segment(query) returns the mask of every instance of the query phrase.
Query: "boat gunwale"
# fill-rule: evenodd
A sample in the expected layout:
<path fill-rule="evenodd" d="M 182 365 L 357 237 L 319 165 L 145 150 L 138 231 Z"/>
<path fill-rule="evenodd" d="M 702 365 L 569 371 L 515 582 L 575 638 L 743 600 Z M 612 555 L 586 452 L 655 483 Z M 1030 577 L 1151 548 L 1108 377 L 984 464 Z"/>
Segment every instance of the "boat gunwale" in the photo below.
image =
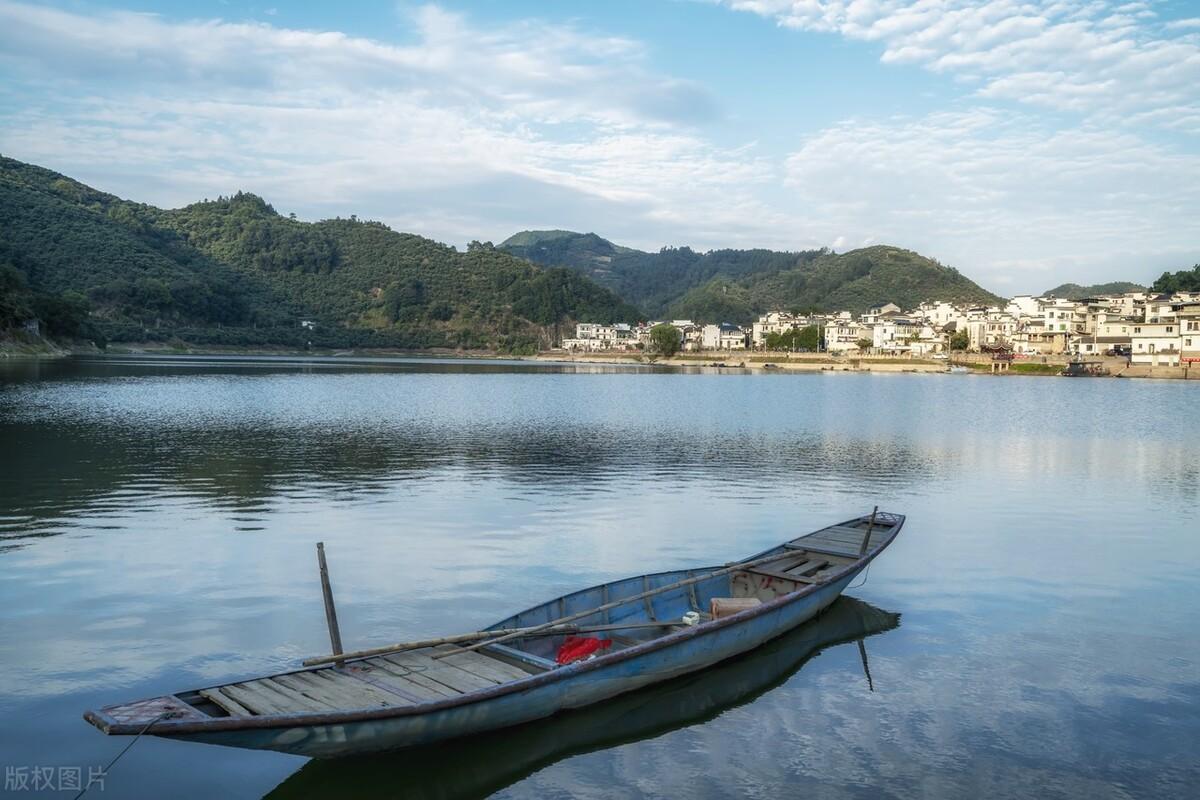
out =
<path fill-rule="evenodd" d="M 256 729 L 286 728 L 350 723 L 431 713 L 484 701 L 535 688 L 599 669 L 739 624 L 802 599 L 867 566 L 895 540 L 906 520 L 903 514 L 888 514 L 895 521 L 887 538 L 880 545 L 831 575 L 821 583 L 814 583 L 770 601 L 722 618 L 691 626 L 606 655 L 445 699 L 416 704 L 324 712 L 305 712 L 244 717 L 215 717 L 203 720 L 187 719 L 154 721 L 148 726 L 141 722 L 124 723 L 107 714 L 104 709 L 85 711 L 84 719 L 108 735 L 131 735 L 146 732 L 156 736 L 168 736 Z M 816 530 L 762 551 L 761 556 L 830 528 L 864 521 L 871 515 L 864 515 Z M 246 680 L 264 679 L 294 673 L 275 673 Z"/>

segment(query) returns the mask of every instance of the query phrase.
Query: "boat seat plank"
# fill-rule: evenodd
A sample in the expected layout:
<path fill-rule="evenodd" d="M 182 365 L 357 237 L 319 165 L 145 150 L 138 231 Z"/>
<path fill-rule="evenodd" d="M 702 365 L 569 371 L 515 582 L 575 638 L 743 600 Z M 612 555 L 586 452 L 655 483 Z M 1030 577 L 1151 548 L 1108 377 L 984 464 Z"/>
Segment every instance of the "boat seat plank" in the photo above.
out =
<path fill-rule="evenodd" d="M 489 680 L 499 683 L 505 683 L 529 677 L 528 673 L 499 660 L 488 656 L 478 651 L 451 654 L 440 660 Z M 447 644 L 436 647 L 436 651 L 453 653 L 460 648 Z"/>
<path fill-rule="evenodd" d="M 224 710 L 232 716 L 252 716 L 254 713 L 227 695 L 223 694 L 219 688 L 199 690 L 199 694 Z"/>
<path fill-rule="evenodd" d="M 857 548 L 840 547 L 836 545 L 829 545 L 821 543 L 806 545 L 802 549 L 809 553 L 838 556 L 857 560 L 859 557 L 859 552 Z"/>
<path fill-rule="evenodd" d="M 821 558 L 812 558 L 784 571 L 793 575 L 801 575 L 821 570 L 829 566 L 829 560 Z"/>
<path fill-rule="evenodd" d="M 855 534 L 827 534 L 823 532 L 822 533 L 814 534 L 797 541 L 804 542 L 810 542 L 821 541 L 836 542 L 849 545 L 859 545 L 864 539 L 863 533 Z M 879 537 L 872 535 L 872 540 L 876 540 Z"/>
<path fill-rule="evenodd" d="M 823 546 L 831 546 L 837 548 L 841 548 L 852 549 L 856 552 L 862 545 L 862 539 L 850 540 L 835 539 L 835 538 L 815 537 L 800 541 L 800 543 L 818 547 Z M 877 543 L 872 543 L 873 546 Z"/>
<path fill-rule="evenodd" d="M 819 539 L 826 539 L 860 543 L 867 532 L 865 528 L 860 530 L 834 529 L 820 531 L 803 538 L 797 541 Z M 876 528 L 871 531 L 871 541 L 880 541 L 888 537 L 887 531 Z"/>
<path fill-rule="evenodd" d="M 425 651 L 409 651 L 407 652 L 382 656 L 383 659 L 398 665 L 419 671 L 427 677 L 465 693 L 490 688 L 499 683 L 479 676 L 455 666 L 444 663 L 445 659 L 435 660 Z"/>
<path fill-rule="evenodd" d="M 804 575 L 764 569 L 759 567 L 743 570 L 743 572 L 769 577 L 775 579 L 807 584 L 820 583 L 821 579 Z"/>
<path fill-rule="evenodd" d="M 394 681 L 403 681 L 414 684 L 433 696 L 429 699 L 451 697 L 456 697 L 464 693 L 428 677 L 424 674 L 379 658 L 374 658 L 366 662 L 377 669 L 376 674 L 380 680 Z"/>
<path fill-rule="evenodd" d="M 487 654 L 516 668 L 525 671 L 530 674 L 540 674 L 555 668 L 555 662 L 505 645 L 489 645 L 482 649 Z"/>
<path fill-rule="evenodd" d="M 816 532 L 818 536 L 823 533 L 839 533 L 861 538 L 867 531 L 867 526 L 859 527 L 835 526 Z M 877 525 L 872 528 L 872 536 L 877 535 L 887 530 L 885 527 Z"/>

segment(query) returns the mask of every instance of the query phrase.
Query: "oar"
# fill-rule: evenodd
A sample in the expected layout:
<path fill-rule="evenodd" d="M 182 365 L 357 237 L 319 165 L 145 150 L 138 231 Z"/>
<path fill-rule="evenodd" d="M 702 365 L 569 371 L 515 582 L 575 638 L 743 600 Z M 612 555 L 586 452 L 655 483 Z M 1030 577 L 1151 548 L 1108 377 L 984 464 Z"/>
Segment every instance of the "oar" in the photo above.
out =
<path fill-rule="evenodd" d="M 679 620 L 658 622 L 637 622 L 633 623 L 584 626 L 576 625 L 560 625 L 544 630 L 539 626 L 532 626 L 524 628 L 508 628 L 473 632 L 437 638 L 400 643 L 345 653 L 319 656 L 307 659 L 302 662 L 302 666 L 314 666 L 354 659 L 358 659 L 417 649 L 434 647 L 444 644 L 453 644 L 478 640 L 504 634 L 514 633 L 523 636 L 546 636 L 564 633 L 587 633 L 629 629 L 666 627 L 684 624 Z"/>
<path fill-rule="evenodd" d="M 772 561 L 777 561 L 795 555 L 789 551 L 738 563 L 732 564 L 718 570 L 646 591 L 587 610 L 573 614 L 521 631 L 507 633 L 496 638 L 479 641 L 451 652 L 442 652 L 431 655 L 435 659 L 444 658 L 454 654 L 478 649 L 489 645 L 496 644 L 570 622 L 678 588 Z"/>

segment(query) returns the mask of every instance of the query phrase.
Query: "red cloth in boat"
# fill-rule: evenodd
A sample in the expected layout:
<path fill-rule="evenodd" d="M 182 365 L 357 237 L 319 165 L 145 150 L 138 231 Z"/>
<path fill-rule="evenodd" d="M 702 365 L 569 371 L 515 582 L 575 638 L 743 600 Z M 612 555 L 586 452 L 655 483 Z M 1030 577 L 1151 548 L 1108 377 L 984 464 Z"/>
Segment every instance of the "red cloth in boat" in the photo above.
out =
<path fill-rule="evenodd" d="M 612 644 L 611 640 L 604 640 L 592 637 L 586 637 L 568 636 L 558 651 L 556 659 L 557 664 L 562 665 L 568 664 L 585 658 L 600 650 L 608 648 Z"/>

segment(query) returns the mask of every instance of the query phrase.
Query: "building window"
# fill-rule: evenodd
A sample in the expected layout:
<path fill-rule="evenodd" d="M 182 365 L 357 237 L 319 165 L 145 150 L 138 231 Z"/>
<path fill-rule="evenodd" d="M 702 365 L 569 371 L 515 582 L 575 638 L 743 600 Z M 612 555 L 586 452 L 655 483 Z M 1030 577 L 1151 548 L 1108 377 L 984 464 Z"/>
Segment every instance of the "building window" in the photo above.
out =
<path fill-rule="evenodd" d="M 1173 326 L 1167 326 L 1166 328 L 1166 332 L 1168 333 L 1172 333 L 1173 331 Z"/>
<path fill-rule="evenodd" d="M 1141 333 L 1142 330 L 1141 327 L 1134 327 L 1133 332 L 1136 334 Z"/>

